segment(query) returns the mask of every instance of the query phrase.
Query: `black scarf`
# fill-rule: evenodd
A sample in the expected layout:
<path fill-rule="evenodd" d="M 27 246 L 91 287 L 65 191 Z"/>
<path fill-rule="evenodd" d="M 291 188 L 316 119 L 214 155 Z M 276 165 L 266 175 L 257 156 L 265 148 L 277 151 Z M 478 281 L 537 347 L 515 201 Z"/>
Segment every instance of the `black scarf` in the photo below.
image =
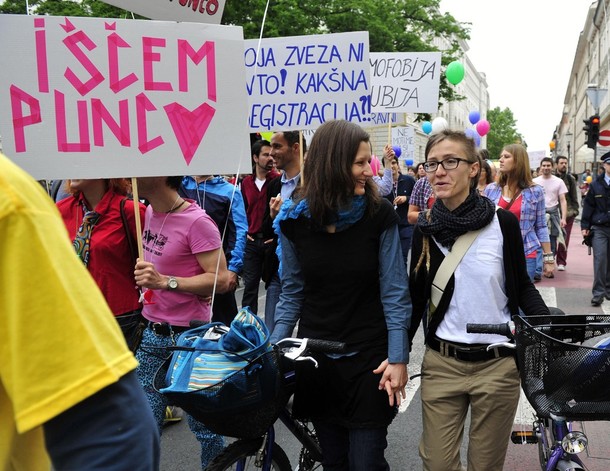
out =
<path fill-rule="evenodd" d="M 488 198 L 480 195 L 476 189 L 471 189 L 469 194 L 465 201 L 457 208 L 451 212 L 440 200 L 437 199 L 430 211 L 422 211 L 419 215 L 417 223 L 419 228 L 424 235 L 433 235 L 438 242 L 443 246 L 451 249 L 457 238 L 467 232 L 480 229 L 488 225 L 493 219 L 495 212 L 495 206 Z"/>

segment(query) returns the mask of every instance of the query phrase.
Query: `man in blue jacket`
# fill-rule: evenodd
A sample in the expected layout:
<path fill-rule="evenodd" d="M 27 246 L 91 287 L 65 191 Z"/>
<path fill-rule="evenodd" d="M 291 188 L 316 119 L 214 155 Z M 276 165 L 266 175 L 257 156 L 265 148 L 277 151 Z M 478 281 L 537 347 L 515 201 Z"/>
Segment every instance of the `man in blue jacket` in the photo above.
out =
<path fill-rule="evenodd" d="M 179 192 L 182 197 L 193 199 L 204 209 L 217 225 L 223 241 L 223 248 L 231 278 L 230 290 L 222 294 L 216 293 L 212 306 L 212 320 L 229 325 L 237 313 L 237 305 L 235 297 L 235 291 L 238 285 L 238 277 L 242 271 L 248 226 L 244 203 L 240 190 L 220 176 L 185 176 Z"/>
<path fill-rule="evenodd" d="M 594 278 L 591 303 L 594 306 L 600 306 L 606 297 L 610 301 L 610 263 L 608 259 L 610 255 L 610 151 L 601 157 L 604 172 L 591 182 L 588 192 L 583 201 L 583 209 L 581 219 L 581 229 L 583 237 L 588 237 L 592 232 L 592 245 L 594 261 Z"/>

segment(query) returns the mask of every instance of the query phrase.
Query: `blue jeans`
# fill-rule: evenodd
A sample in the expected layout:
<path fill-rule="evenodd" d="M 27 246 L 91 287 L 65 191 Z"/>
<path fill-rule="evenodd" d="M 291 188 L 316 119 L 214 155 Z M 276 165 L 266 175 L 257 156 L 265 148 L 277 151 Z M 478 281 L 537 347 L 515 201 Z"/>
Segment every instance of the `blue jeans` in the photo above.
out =
<path fill-rule="evenodd" d="M 265 313 L 265 323 L 269 331 L 272 332 L 275 324 L 275 313 L 276 307 L 278 303 L 280 295 L 282 291 L 281 282 L 277 273 L 276 273 L 268 284 L 266 292 Z"/>
<path fill-rule="evenodd" d="M 340 425 L 315 421 L 314 426 L 323 452 L 323 471 L 389 471 L 389 466 L 385 458 L 384 453 L 387 446 L 387 428 L 355 428 L 349 429 Z"/>
<path fill-rule="evenodd" d="M 543 269 L 543 250 L 540 246 L 537 250 L 535 274 L 539 277 L 542 275 Z"/>
<path fill-rule="evenodd" d="M 532 282 L 534 281 L 534 277 L 537 273 L 537 265 L 538 259 L 537 257 L 535 258 L 526 258 L 526 266 L 527 272 Z M 541 271 L 540 274 L 541 276 Z"/>
<path fill-rule="evenodd" d="M 160 434 L 162 433 L 166 407 L 170 404 L 166 397 L 154 388 L 153 383 L 158 370 L 165 360 L 163 347 L 169 347 L 175 344 L 172 337 L 157 336 L 148 326 L 143 333 L 143 337 L 135 356 L 139 363 L 136 372 L 140 383 L 146 395 L 156 421 Z M 186 413 L 189 427 L 201 445 L 201 465 L 204 470 L 209 462 L 224 449 L 224 438 L 210 431 L 200 422 L 199 422 Z"/>

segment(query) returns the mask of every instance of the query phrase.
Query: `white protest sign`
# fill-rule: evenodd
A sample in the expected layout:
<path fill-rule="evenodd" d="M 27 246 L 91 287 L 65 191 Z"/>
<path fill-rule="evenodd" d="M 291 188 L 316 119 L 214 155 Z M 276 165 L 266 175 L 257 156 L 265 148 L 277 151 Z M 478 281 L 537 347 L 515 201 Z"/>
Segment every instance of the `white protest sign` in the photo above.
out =
<path fill-rule="evenodd" d="M 399 158 L 405 161 L 409 160 L 413 161 L 415 153 L 415 128 L 412 126 L 398 126 L 393 128 L 392 129 L 392 146 L 398 146 L 401 150 L 401 154 Z"/>
<path fill-rule="evenodd" d="M 540 151 L 528 151 L 529 165 L 530 163 L 530 169 L 534 170 L 538 168 L 540 166 L 540 162 L 542 158 L 546 157 L 546 151 L 542 150 L 538 150 Z"/>
<path fill-rule="evenodd" d="M 168 20 L 190 22 L 220 24 L 226 0 L 135 0 L 101 0 L 104 2 L 148 18 L 159 20 Z"/>
<path fill-rule="evenodd" d="M 40 17 L 20 15 L 0 15 L 0 44 L 4 45 L 0 59 L 0 130 L 5 154 L 37 179 L 44 179 L 216 174 L 236 172 L 238 167 L 249 170 L 250 156 L 247 126 L 247 100 L 244 88 L 243 35 L 242 28 L 186 23 L 88 18 Z"/>
<path fill-rule="evenodd" d="M 368 40 L 368 32 L 345 33 L 262 39 L 260 46 L 258 40 L 245 41 L 246 86 L 249 102 L 249 126 L 251 131 L 315 129 L 327 120 L 344 119 L 357 123 L 367 123 L 370 115 Z"/>
<path fill-rule="evenodd" d="M 441 52 L 393 52 L 391 53 L 370 53 L 371 79 L 371 107 L 373 111 L 425 113 L 434 113 L 438 111 L 438 104 L 441 68 Z"/>

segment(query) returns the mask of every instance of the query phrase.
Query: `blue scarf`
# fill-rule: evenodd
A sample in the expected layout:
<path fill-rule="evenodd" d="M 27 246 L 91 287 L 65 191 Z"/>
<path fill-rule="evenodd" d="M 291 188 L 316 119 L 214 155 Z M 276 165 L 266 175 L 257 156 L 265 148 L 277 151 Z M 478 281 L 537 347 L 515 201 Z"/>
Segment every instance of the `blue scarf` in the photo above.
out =
<path fill-rule="evenodd" d="M 302 215 L 310 219 L 311 217 L 307 200 L 303 199 L 296 203 L 291 199 L 287 199 L 282 205 L 278 214 L 273 223 L 274 232 L 278 235 L 278 244 L 276 250 L 276 254 L 280 262 L 278 272 L 280 279 L 282 278 L 281 235 L 280 222 L 289 219 L 297 219 Z M 334 221 L 329 222 L 329 224 L 334 224 L 337 232 L 343 231 L 357 222 L 363 217 L 366 207 L 367 200 L 364 195 L 357 195 L 352 199 L 352 203 L 348 209 L 339 210 Z"/>

